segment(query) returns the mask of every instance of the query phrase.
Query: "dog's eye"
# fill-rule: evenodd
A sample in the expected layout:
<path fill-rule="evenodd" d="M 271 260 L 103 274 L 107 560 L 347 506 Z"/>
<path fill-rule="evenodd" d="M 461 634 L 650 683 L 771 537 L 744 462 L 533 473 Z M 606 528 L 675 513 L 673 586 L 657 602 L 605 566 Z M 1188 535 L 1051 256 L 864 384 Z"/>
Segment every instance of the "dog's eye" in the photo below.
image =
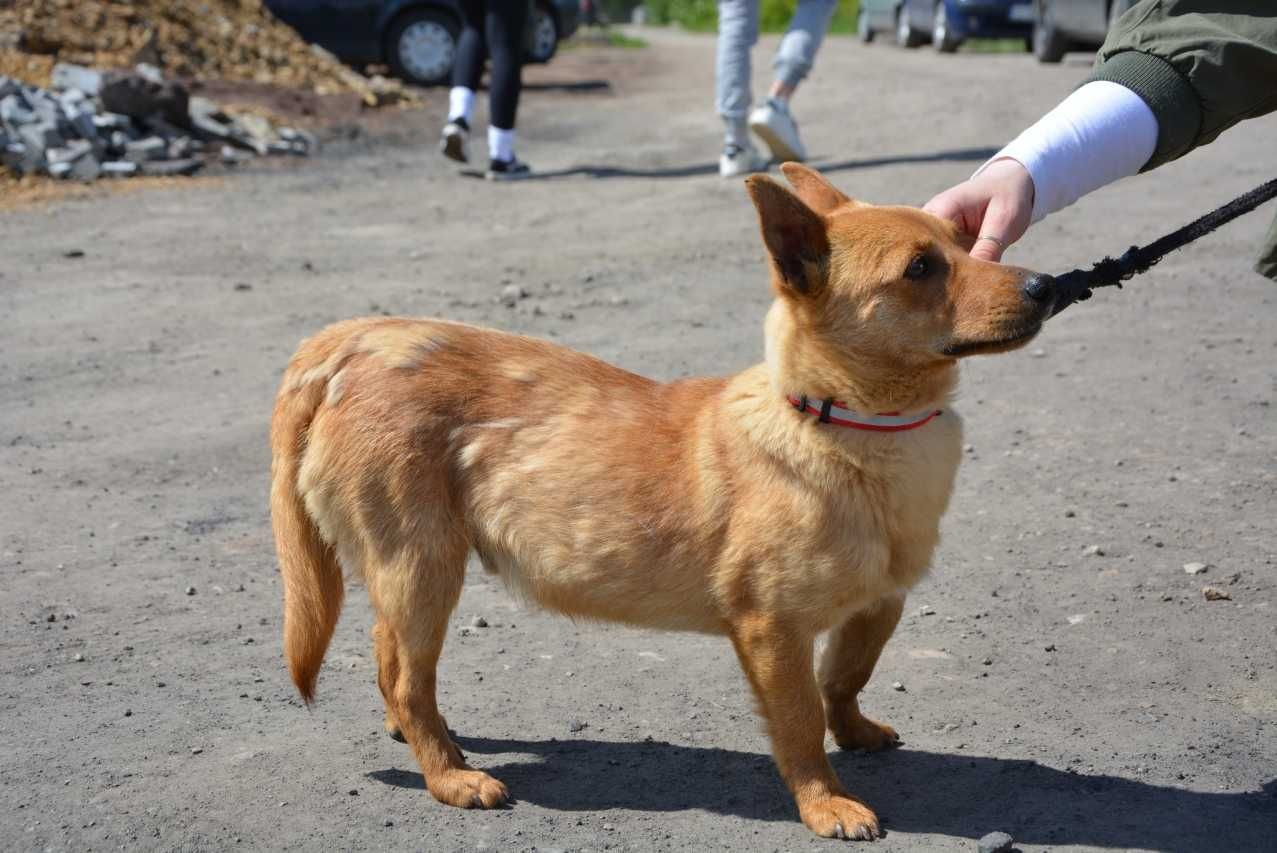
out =
<path fill-rule="evenodd" d="M 919 255 L 913 258 L 909 264 L 905 272 L 905 278 L 912 280 L 919 280 L 926 277 L 930 271 L 930 267 L 926 257 Z"/>

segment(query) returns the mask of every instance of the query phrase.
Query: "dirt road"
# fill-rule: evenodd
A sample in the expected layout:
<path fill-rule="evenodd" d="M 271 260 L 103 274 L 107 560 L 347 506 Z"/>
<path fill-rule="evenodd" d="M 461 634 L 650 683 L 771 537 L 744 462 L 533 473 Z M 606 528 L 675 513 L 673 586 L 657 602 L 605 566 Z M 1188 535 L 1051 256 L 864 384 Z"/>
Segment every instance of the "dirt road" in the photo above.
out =
<path fill-rule="evenodd" d="M 302 708 L 282 666 L 279 591 L 266 510 L 267 422 L 279 373 L 299 340 L 330 321 L 371 312 L 438 315 L 552 337 L 658 378 L 731 371 L 759 360 L 768 288 L 753 212 L 739 183 L 718 181 L 710 39 L 656 34 L 647 50 L 568 50 L 525 97 L 522 150 L 542 179 L 508 187 L 458 177 L 432 151 L 438 115 L 426 110 L 294 170 L 260 169 L 211 187 L 113 196 L 0 216 L 0 649 L 0 836 L 8 849 L 833 850 L 803 829 L 774 769 L 729 645 L 720 639 L 584 625 L 516 607 L 488 576 L 472 569 L 441 668 L 441 704 L 471 761 L 507 782 L 518 803 L 495 813 L 444 809 L 428 797 L 408 749 L 383 735 L 363 591 L 353 589 L 310 712 Z M 1277 850 L 1277 288 L 1249 271 L 1267 210 L 1166 261 L 1147 277 L 1060 316 L 1027 351 L 967 363 L 960 402 L 970 443 L 932 577 L 919 586 L 862 702 L 867 712 L 898 727 L 906 745 L 888 754 L 832 756 L 843 781 L 886 819 L 881 851 L 972 850 L 979 835 L 1005 829 L 1023 850 Z M 1069 91 L 1085 70 L 1082 57 L 1051 69 L 1022 56 L 940 56 L 832 40 L 795 107 L 813 153 L 841 187 L 869 201 L 921 204 Z M 1258 120 L 1151 177 L 1124 182 L 1042 223 L 1010 258 L 1055 273 L 1157 235 L 1272 175 L 1277 119 Z M 498 297 L 513 283 L 529 294 L 509 308 Z M 1226 590 L 1231 600 L 1205 601 L 1204 584 Z"/>

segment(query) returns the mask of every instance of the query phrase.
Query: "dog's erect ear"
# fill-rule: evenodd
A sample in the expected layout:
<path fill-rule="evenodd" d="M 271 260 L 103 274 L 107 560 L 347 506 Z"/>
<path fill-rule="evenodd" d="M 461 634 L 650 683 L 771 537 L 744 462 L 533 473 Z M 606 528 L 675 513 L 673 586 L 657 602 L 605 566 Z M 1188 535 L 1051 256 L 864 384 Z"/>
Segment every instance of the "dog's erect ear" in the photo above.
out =
<path fill-rule="evenodd" d="M 758 211 L 763 241 L 772 257 L 779 286 L 796 294 L 809 295 L 822 287 L 827 276 L 830 247 L 824 220 L 793 194 L 769 178 L 755 174 L 746 180 L 746 187 Z"/>
<path fill-rule="evenodd" d="M 823 215 L 853 200 L 835 187 L 822 175 L 817 171 L 795 162 L 784 162 L 780 167 L 782 172 L 793 187 L 798 197 L 814 211 Z"/>

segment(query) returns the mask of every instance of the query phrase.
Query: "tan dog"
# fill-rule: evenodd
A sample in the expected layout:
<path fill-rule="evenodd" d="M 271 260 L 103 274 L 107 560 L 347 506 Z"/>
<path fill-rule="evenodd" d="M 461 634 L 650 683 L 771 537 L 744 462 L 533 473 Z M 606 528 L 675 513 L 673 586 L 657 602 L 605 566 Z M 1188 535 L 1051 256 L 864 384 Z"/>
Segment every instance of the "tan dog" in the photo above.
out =
<path fill-rule="evenodd" d="M 856 700 L 900 616 L 906 592 L 928 568 L 960 458 L 961 422 L 948 407 L 959 355 L 1013 349 L 1032 338 L 1052 309 L 1051 279 L 970 258 L 954 227 L 917 210 L 854 203 L 811 170 L 789 163 L 783 168 L 798 196 L 763 176 L 747 181 L 772 261 L 776 299 L 766 319 L 766 362 L 729 378 L 657 383 L 552 343 L 443 321 L 376 318 L 337 323 L 302 344 L 284 376 L 273 418 L 272 517 L 285 587 L 285 648 L 293 679 L 308 702 L 343 600 L 342 568 L 363 576 L 376 614 L 375 643 L 388 728 L 402 730 L 436 799 L 455 806 L 495 807 L 509 796 L 503 783 L 465 764 L 436 705 L 436 667 L 471 549 L 512 590 L 538 605 L 572 615 L 729 636 L 767 722 L 777 764 L 805 824 L 819 835 L 869 839 L 879 834 L 878 818 L 839 784 L 823 747 L 826 726 L 842 748 L 881 749 L 897 741 L 896 731 L 861 714 Z M 812 666 L 814 640 L 831 630 L 818 678 Z M 601 429 L 600 405 L 616 415 Z"/>

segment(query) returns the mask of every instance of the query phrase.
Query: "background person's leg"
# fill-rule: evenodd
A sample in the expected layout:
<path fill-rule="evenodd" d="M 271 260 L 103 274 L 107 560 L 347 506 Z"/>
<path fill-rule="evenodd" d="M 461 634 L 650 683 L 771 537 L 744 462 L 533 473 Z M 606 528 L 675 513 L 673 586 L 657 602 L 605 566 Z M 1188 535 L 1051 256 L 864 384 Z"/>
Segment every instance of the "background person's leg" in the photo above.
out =
<path fill-rule="evenodd" d="M 748 123 L 749 109 L 752 101 L 750 52 L 758 37 L 759 0 L 718 0 L 718 29 L 716 67 L 716 108 L 725 125 L 724 149 L 719 162 L 720 176 L 730 177 L 764 169 L 767 162 L 754 149 L 750 139 Z"/>
<path fill-rule="evenodd" d="M 521 87 L 521 73 L 529 8 L 528 0 L 487 0 L 486 31 L 491 58 L 490 83 L 490 125 L 503 130 L 514 130 Z"/>
<path fill-rule="evenodd" d="M 515 154 L 515 127 L 521 87 L 521 73 L 524 56 L 526 31 L 530 8 L 528 0 L 487 0 L 487 12 L 485 18 L 487 42 L 491 56 L 489 100 L 490 104 L 489 151 L 491 163 L 489 177 L 513 177 L 518 163 Z"/>
<path fill-rule="evenodd" d="M 444 155 L 459 162 L 468 162 L 468 142 L 475 96 L 487 58 L 483 34 L 484 0 L 458 0 L 463 20 L 463 27 L 458 39 L 457 53 L 452 72 L 452 85 L 449 95 L 448 120 L 443 130 L 440 148 Z"/>
<path fill-rule="evenodd" d="M 716 69 L 717 80 L 716 107 L 726 126 L 726 143 L 744 146 L 749 144 L 747 119 L 752 100 L 750 50 L 758 40 L 758 0 L 719 0 Z"/>
<path fill-rule="evenodd" d="M 837 0 L 799 0 L 789 27 L 782 39 L 773 62 L 775 77 L 771 93 L 772 97 L 788 98 L 810 71 L 837 6 Z"/>
<path fill-rule="evenodd" d="M 774 159 L 800 161 L 806 159 L 806 150 L 799 135 L 797 126 L 790 113 L 789 98 L 811 69 L 816 55 L 837 5 L 837 0 L 799 0 L 789 28 L 783 37 L 773 64 L 776 75 L 766 103 L 750 115 L 749 124 L 751 129 L 767 142 Z"/>
<path fill-rule="evenodd" d="M 464 118 L 467 124 L 471 121 L 474 93 L 478 89 L 487 57 L 483 35 L 485 4 L 484 0 L 459 0 L 458 4 L 462 15 L 463 27 L 458 39 L 457 51 L 452 74 L 452 88 L 450 92 L 450 119 Z"/>

